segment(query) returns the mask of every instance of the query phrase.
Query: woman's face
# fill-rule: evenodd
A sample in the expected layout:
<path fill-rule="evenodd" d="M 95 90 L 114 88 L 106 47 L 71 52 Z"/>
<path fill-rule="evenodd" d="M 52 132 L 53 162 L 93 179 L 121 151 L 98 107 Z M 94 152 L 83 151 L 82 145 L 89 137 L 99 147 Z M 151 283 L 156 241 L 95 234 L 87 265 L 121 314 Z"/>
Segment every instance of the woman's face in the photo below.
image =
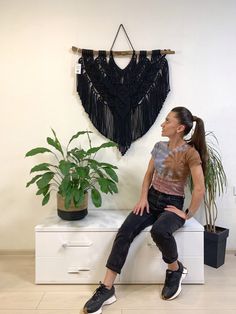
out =
<path fill-rule="evenodd" d="M 184 126 L 180 124 L 179 120 L 176 117 L 176 113 L 171 111 L 167 116 L 165 120 L 161 125 L 162 129 L 162 136 L 169 137 L 169 138 L 174 136 L 184 131 Z"/>

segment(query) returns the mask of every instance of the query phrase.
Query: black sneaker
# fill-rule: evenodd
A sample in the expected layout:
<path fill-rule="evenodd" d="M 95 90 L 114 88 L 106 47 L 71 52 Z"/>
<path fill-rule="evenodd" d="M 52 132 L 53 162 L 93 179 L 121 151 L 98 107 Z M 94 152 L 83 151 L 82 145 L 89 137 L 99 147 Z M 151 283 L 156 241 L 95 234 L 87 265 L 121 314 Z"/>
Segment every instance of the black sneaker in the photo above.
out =
<path fill-rule="evenodd" d="M 164 285 L 162 292 L 162 298 L 165 300 L 171 300 L 175 298 L 180 294 L 181 290 L 181 286 L 182 280 L 186 277 L 187 273 L 187 269 L 178 261 L 179 269 L 176 271 L 166 270 L 166 277 Z"/>
<path fill-rule="evenodd" d="M 114 286 L 113 285 L 111 289 L 106 288 L 106 286 L 100 282 L 100 286 L 96 289 L 92 297 L 88 300 L 84 306 L 84 310 L 83 308 L 84 313 L 88 314 L 89 313 L 98 314 L 102 313 L 102 309 L 103 305 L 108 305 L 113 303 L 116 301 L 115 290 Z"/>

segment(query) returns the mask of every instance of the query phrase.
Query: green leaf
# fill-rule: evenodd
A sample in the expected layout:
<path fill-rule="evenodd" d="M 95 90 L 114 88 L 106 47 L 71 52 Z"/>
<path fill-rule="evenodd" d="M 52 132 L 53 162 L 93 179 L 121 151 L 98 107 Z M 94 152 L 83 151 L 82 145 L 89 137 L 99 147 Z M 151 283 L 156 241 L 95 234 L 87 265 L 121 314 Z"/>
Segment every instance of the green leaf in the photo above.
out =
<path fill-rule="evenodd" d="M 74 135 L 72 137 L 69 142 L 68 147 L 69 145 L 73 140 L 77 138 L 81 135 L 85 134 L 92 133 L 91 131 L 80 131 L 78 132 Z"/>
<path fill-rule="evenodd" d="M 109 181 L 109 188 L 111 188 L 111 189 L 114 193 L 118 193 L 118 189 L 116 184 L 112 181 Z"/>
<path fill-rule="evenodd" d="M 81 181 L 80 188 L 81 190 L 86 191 L 89 186 L 90 186 L 90 182 L 88 180 L 84 179 Z"/>
<path fill-rule="evenodd" d="M 73 189 L 73 196 L 74 202 L 76 207 L 78 207 L 83 203 L 85 195 L 83 190 L 79 189 L 75 188 L 77 189 Z"/>
<path fill-rule="evenodd" d="M 55 140 L 55 142 L 52 138 L 48 137 L 47 138 L 47 143 L 52 146 L 61 153 L 64 158 L 64 154 L 62 149 L 61 147 L 61 143 L 60 145 L 59 141 Z"/>
<path fill-rule="evenodd" d="M 61 152 L 61 153 L 64 158 L 64 153 L 62 149 L 62 147 L 58 139 L 55 131 L 51 128 L 52 131 L 54 135 L 55 139 L 54 143 L 55 143 L 57 147 L 54 146 L 57 150 Z"/>
<path fill-rule="evenodd" d="M 105 171 L 110 177 L 110 178 L 116 182 L 118 182 L 118 177 L 115 171 L 111 168 L 105 167 L 107 168 L 103 168 Z"/>
<path fill-rule="evenodd" d="M 111 147 L 116 146 L 117 146 L 117 144 L 111 141 L 110 142 L 104 143 L 98 147 L 94 147 L 90 148 L 87 152 L 87 154 L 90 154 L 88 155 L 95 153 L 99 150 L 103 148 Z"/>
<path fill-rule="evenodd" d="M 97 207 L 100 207 L 102 203 L 102 200 L 100 192 L 96 189 L 95 188 L 91 190 L 91 196 L 93 204 Z"/>
<path fill-rule="evenodd" d="M 95 171 L 97 175 L 98 173 L 99 177 L 103 178 L 104 176 L 104 174 L 101 170 L 97 169 Z"/>
<path fill-rule="evenodd" d="M 63 160 L 61 160 L 59 164 L 59 168 L 62 174 L 65 176 L 69 173 L 70 169 L 76 164 Z"/>
<path fill-rule="evenodd" d="M 36 179 L 40 179 L 38 178 L 42 177 L 43 174 L 39 174 L 41 175 L 38 175 L 32 178 L 31 181 L 28 182 L 26 186 L 27 187 L 28 187 L 36 181 L 38 180 Z"/>
<path fill-rule="evenodd" d="M 102 167 L 109 167 L 114 169 L 118 169 L 119 168 L 109 163 L 102 163 L 104 162 L 98 164 Z"/>
<path fill-rule="evenodd" d="M 107 179 L 100 177 L 99 179 L 98 177 L 98 182 L 101 190 L 102 192 L 107 194 L 109 191 L 109 183 Z"/>
<path fill-rule="evenodd" d="M 43 206 L 48 203 L 48 202 L 50 198 L 50 193 L 49 193 L 45 195 L 42 201 L 42 204 Z"/>
<path fill-rule="evenodd" d="M 43 188 L 38 190 L 36 194 L 37 195 L 41 195 L 42 193 L 45 197 L 48 192 L 50 187 L 49 183 L 48 185 Z"/>
<path fill-rule="evenodd" d="M 97 170 L 97 169 L 99 166 L 99 162 L 95 161 L 97 160 L 91 159 L 85 159 L 88 163 L 92 169 Z"/>
<path fill-rule="evenodd" d="M 68 189 L 69 189 L 70 185 L 70 180 L 69 176 L 65 176 L 62 181 L 60 187 L 60 191 L 62 196 L 65 197 L 66 194 Z"/>
<path fill-rule="evenodd" d="M 52 172 L 48 172 L 44 174 L 43 175 L 41 179 L 37 181 L 37 185 L 39 189 L 41 189 L 48 185 L 51 180 L 54 176 L 54 173 Z"/>
<path fill-rule="evenodd" d="M 65 196 L 65 208 L 67 209 L 71 206 L 71 202 L 73 198 L 73 191 L 71 187 L 70 185 L 69 190 L 68 188 Z"/>
<path fill-rule="evenodd" d="M 55 139 L 55 140 L 59 142 L 55 131 L 53 131 L 55 130 L 51 128 L 52 131 L 54 135 Z"/>
<path fill-rule="evenodd" d="M 33 156 L 37 154 L 48 152 L 51 152 L 52 154 L 52 151 L 46 148 L 42 147 L 38 147 L 36 148 L 35 148 L 31 150 L 26 153 L 25 157 Z"/>
<path fill-rule="evenodd" d="M 88 177 L 89 173 L 89 167 L 87 166 L 85 167 L 76 167 L 76 171 L 78 175 L 82 178 Z"/>
<path fill-rule="evenodd" d="M 69 157 L 71 155 L 75 157 L 77 161 L 79 161 L 85 157 L 87 156 L 87 154 L 85 150 L 81 149 L 80 150 L 76 148 L 75 148 L 70 151 L 68 153 Z"/>
<path fill-rule="evenodd" d="M 87 152 L 88 155 L 95 153 L 100 149 L 102 148 L 100 147 L 94 147 L 90 148 Z"/>
<path fill-rule="evenodd" d="M 42 163 L 40 164 L 39 164 L 35 166 L 31 169 L 30 173 L 40 171 L 49 171 L 51 170 L 47 167 L 51 165 L 48 163 Z"/>
<path fill-rule="evenodd" d="M 104 143 L 100 146 L 103 148 L 112 147 L 117 146 L 117 144 L 115 142 L 111 141 Z"/>

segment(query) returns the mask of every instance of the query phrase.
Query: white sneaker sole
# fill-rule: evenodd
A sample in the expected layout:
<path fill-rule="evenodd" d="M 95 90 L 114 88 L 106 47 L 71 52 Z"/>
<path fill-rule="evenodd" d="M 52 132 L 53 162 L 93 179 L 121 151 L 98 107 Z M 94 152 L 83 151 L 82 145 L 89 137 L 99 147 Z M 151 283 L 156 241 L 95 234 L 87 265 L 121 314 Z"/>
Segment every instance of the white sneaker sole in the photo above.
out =
<path fill-rule="evenodd" d="M 100 307 L 97 311 L 93 312 L 87 312 L 87 310 L 84 310 L 84 313 L 87 314 L 101 314 L 102 312 L 102 307 L 105 305 L 109 305 L 113 303 L 117 300 L 115 295 L 114 295 L 108 299 L 102 304 L 101 309 Z"/>
<path fill-rule="evenodd" d="M 178 289 L 176 292 L 171 298 L 165 299 L 163 300 L 169 301 L 175 299 L 180 293 L 182 289 L 181 285 L 183 280 L 187 275 L 188 272 L 186 268 L 184 266 L 183 271 L 180 281 Z"/>

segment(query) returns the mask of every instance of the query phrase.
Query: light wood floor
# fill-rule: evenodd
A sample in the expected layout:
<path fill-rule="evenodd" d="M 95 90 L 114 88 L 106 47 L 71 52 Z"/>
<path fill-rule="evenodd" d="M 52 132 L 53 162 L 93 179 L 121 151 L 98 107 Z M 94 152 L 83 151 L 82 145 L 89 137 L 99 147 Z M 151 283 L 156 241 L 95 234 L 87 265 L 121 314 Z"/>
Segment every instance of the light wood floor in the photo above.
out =
<path fill-rule="evenodd" d="M 116 293 L 118 300 L 112 305 L 104 307 L 103 313 L 112 314 L 217 314 L 236 314 L 236 256 L 233 254 L 226 254 L 226 264 L 217 269 L 205 266 L 205 285 L 183 285 L 183 289 L 181 294 L 176 300 L 170 301 L 163 301 L 160 297 L 162 285 L 116 285 Z M 34 256 L 26 255 L 0 255 L 0 314 L 80 314 L 85 301 L 90 297 L 96 286 L 92 285 L 34 285 Z"/>

